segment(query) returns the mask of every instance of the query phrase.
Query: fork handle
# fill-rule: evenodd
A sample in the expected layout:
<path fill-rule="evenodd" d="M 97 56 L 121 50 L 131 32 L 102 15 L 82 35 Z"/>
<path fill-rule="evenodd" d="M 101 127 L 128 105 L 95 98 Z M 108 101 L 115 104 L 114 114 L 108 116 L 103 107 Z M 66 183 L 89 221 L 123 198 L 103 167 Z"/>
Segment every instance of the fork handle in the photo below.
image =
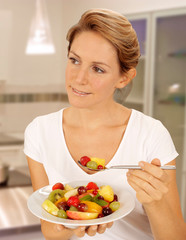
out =
<path fill-rule="evenodd" d="M 137 165 L 115 165 L 117 166 L 112 166 L 107 169 L 141 169 L 141 167 Z M 165 166 L 160 166 L 161 169 L 168 170 L 175 170 L 176 168 L 176 166 L 172 165 L 163 165 Z"/>

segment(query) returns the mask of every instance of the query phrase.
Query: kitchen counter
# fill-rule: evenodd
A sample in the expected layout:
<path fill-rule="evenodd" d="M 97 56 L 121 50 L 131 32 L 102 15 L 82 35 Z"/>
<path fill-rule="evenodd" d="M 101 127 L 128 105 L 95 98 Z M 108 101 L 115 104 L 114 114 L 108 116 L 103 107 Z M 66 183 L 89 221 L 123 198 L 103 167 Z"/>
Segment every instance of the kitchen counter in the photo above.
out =
<path fill-rule="evenodd" d="M 31 186 L 28 186 L 24 187 L 18 187 L 4 188 L 0 188 L 1 201 L 0 210 L 0 231 L 2 230 L 21 227 L 21 228 L 27 226 L 39 225 L 40 224 L 40 220 L 31 213 L 30 212 L 27 207 L 27 201 L 28 197 L 32 194 L 33 191 Z"/>
<path fill-rule="evenodd" d="M 28 210 L 27 205 L 27 201 L 29 197 L 33 192 L 31 184 L 31 180 L 29 174 L 28 166 L 26 165 L 26 161 L 22 152 L 24 140 L 23 139 L 23 134 L 6 134 L 0 133 L 0 159 L 10 165 L 9 173 L 9 177 L 8 181 L 0 186 L 0 239 L 5 240 L 44 240 L 43 236 L 40 229 L 40 220 L 36 217 Z"/>
<path fill-rule="evenodd" d="M 7 184 L 3 185 L 0 186 L 0 194 L 1 198 L 0 211 L 0 234 L 2 230 L 8 230 L 16 228 L 28 227 L 33 226 L 39 226 L 40 224 L 40 220 L 36 217 L 28 210 L 27 205 L 27 201 L 29 197 L 33 192 L 32 186 L 31 185 L 31 181 L 29 176 L 28 167 L 21 167 L 23 168 L 15 169 L 9 171 L 9 178 Z"/>
<path fill-rule="evenodd" d="M 37 226 L 24 227 L 11 229 L 9 230 L 1 230 L 0 233 L 0 239 L 3 240 L 36 240 L 45 240 L 44 236 L 43 236 L 39 225 L 35 225 Z"/>

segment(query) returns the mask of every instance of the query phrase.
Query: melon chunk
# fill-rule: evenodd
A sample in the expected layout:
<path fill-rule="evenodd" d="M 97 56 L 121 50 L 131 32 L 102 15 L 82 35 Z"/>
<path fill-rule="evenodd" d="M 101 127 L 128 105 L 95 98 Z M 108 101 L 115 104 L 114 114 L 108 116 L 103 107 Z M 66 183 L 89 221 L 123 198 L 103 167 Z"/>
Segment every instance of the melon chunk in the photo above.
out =
<path fill-rule="evenodd" d="M 54 203 L 47 199 L 43 202 L 42 206 L 43 208 L 44 209 L 49 213 L 55 216 L 57 216 L 59 210 Z"/>
<path fill-rule="evenodd" d="M 78 194 L 78 193 L 77 189 L 74 189 L 70 190 L 64 194 L 64 197 L 66 201 L 72 196 L 74 196 Z"/>
<path fill-rule="evenodd" d="M 112 188 L 110 187 L 112 186 L 107 185 L 106 186 L 102 186 L 100 190 L 99 189 L 99 194 L 104 197 L 104 200 L 111 202 L 114 200 L 114 193 Z"/>
<path fill-rule="evenodd" d="M 91 157 L 91 161 L 93 161 L 97 163 L 99 165 L 103 165 L 101 166 L 105 167 L 105 159 L 98 158 L 94 157 Z"/>
<path fill-rule="evenodd" d="M 96 219 L 98 217 L 98 213 L 83 212 L 77 211 L 73 211 L 67 210 L 66 212 L 68 217 L 75 220 L 83 220 Z"/>

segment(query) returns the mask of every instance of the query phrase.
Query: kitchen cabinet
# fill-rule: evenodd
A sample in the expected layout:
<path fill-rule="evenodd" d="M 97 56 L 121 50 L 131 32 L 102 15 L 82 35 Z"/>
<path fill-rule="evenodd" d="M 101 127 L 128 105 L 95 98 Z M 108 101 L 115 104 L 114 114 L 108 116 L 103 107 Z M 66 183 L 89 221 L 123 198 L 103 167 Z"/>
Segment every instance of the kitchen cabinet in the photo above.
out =
<path fill-rule="evenodd" d="M 186 97 L 186 19 L 186 8 L 179 9 L 153 12 L 146 14 L 139 14 L 127 16 L 139 36 L 139 41 L 142 55 L 137 68 L 137 76 L 133 81 L 133 88 L 130 95 L 127 98 L 124 104 L 128 107 L 142 111 L 146 114 L 158 119 L 163 123 L 170 133 L 179 154 L 177 161 L 177 181 L 184 217 L 186 220 L 186 105 L 185 101 Z"/>
<path fill-rule="evenodd" d="M 130 21 L 138 36 L 139 43 L 140 45 L 140 50 L 141 54 L 137 68 L 137 74 L 134 80 L 133 81 L 133 85 L 131 93 L 129 95 L 126 100 L 126 103 L 128 107 L 136 107 L 134 108 L 140 111 L 144 111 L 145 102 L 144 101 L 144 90 L 146 74 L 146 69 L 147 71 L 146 64 L 146 59 L 148 54 L 148 50 L 146 45 L 147 41 L 147 32 L 148 16 L 140 15 L 142 16 L 138 16 L 138 19 L 133 18 Z"/>
<path fill-rule="evenodd" d="M 26 161 L 24 157 L 23 150 L 23 145 L 13 145 L 11 146 L 0 146 L 0 161 L 5 163 L 13 167 L 19 166 L 26 165 Z"/>
<path fill-rule="evenodd" d="M 186 23 L 186 9 L 181 9 L 181 10 L 166 12 L 162 12 L 154 14 L 153 19 L 153 34 L 154 38 L 152 44 L 152 64 L 154 61 L 152 72 L 153 91 L 151 105 L 151 114 L 156 118 L 160 119 L 168 129 L 174 141 L 176 148 L 179 153 L 177 160 L 177 179 L 183 210 L 186 219 L 186 197 L 185 199 L 186 191 L 186 104 L 185 100 L 186 92 Z"/>
<path fill-rule="evenodd" d="M 23 153 L 23 134 L 20 135 L 22 136 L 11 135 L 9 135 L 1 133 L 0 136 L 0 162 L 1 162 L 5 163 L 14 168 L 15 167 L 19 166 L 26 165 L 26 162 L 25 157 Z"/>
<path fill-rule="evenodd" d="M 148 108 L 147 104 L 148 100 L 148 91 L 145 90 L 148 89 L 149 83 L 149 67 L 148 67 L 150 55 L 150 22 L 150 15 L 148 14 L 140 14 L 138 15 L 132 16 L 127 16 L 127 17 L 133 26 L 138 36 L 138 38 L 140 46 L 140 50 L 141 54 L 137 68 L 137 74 L 132 83 L 132 89 L 130 93 L 123 102 L 120 98 L 128 94 L 127 90 L 123 89 L 123 94 L 121 94 L 117 96 L 115 96 L 115 99 L 119 102 L 130 108 L 134 108 L 138 110 L 143 112 L 148 113 L 147 108 Z"/>

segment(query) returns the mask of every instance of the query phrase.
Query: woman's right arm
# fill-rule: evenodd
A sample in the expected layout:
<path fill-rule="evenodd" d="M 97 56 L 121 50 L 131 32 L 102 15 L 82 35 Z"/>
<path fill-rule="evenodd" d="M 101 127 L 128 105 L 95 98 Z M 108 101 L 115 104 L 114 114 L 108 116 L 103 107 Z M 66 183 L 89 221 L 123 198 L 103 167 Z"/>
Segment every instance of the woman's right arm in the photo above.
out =
<path fill-rule="evenodd" d="M 55 224 L 42 220 L 41 221 L 41 230 L 46 240 L 68 240 L 74 234 L 75 234 L 79 237 L 83 237 L 85 233 L 85 227 L 80 227 L 74 230 L 70 230 L 70 229 L 64 227 L 63 225 Z M 29 167 L 32 184 L 33 190 L 35 191 L 47 185 L 49 185 L 49 181 L 46 173 L 44 168 L 42 164 L 36 161 L 35 161 L 27 156 L 28 165 Z"/>

